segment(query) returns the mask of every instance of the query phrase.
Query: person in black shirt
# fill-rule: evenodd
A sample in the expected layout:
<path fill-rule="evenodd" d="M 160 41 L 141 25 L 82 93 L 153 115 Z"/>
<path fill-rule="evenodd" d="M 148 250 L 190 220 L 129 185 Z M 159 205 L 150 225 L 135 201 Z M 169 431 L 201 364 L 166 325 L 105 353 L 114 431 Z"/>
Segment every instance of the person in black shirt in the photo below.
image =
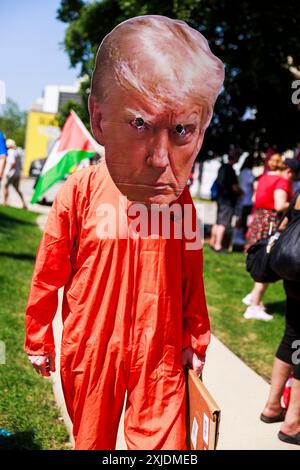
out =
<path fill-rule="evenodd" d="M 238 161 L 241 154 L 239 150 L 233 150 L 229 152 L 228 159 L 228 163 L 223 163 L 219 170 L 217 180 L 217 217 L 216 224 L 212 226 L 212 231 L 210 244 L 213 250 L 217 252 L 222 251 L 222 244 L 226 228 L 231 225 L 231 221 L 238 196 L 241 194 L 241 190 L 239 186 L 237 176 L 232 166 Z"/>

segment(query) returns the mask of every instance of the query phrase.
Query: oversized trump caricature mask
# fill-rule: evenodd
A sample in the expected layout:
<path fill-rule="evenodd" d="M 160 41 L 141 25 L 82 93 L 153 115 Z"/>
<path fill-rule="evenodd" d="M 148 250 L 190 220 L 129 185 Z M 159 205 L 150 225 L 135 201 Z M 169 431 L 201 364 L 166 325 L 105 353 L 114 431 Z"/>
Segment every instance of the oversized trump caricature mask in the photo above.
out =
<path fill-rule="evenodd" d="M 211 53 L 205 37 L 182 21 L 173 20 L 166 17 L 149 15 L 130 19 L 117 26 L 103 40 L 98 51 L 93 77 L 89 105 L 92 129 L 96 140 L 105 147 L 105 158 L 109 172 L 117 188 L 131 201 L 137 201 L 147 204 L 169 204 L 180 196 L 186 184 L 193 163 L 201 147 L 206 129 L 211 119 L 213 107 L 222 85 L 224 77 L 223 63 Z"/>

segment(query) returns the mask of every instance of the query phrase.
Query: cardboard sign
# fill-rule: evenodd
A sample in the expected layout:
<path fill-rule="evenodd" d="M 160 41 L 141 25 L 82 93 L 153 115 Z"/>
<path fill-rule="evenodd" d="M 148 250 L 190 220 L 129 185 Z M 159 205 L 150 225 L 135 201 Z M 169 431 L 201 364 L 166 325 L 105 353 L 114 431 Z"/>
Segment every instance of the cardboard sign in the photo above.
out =
<path fill-rule="evenodd" d="M 193 450 L 215 450 L 217 446 L 220 420 L 220 408 L 210 394 L 202 382 L 192 370 L 188 369 L 186 373 L 187 389 L 187 448 Z"/>

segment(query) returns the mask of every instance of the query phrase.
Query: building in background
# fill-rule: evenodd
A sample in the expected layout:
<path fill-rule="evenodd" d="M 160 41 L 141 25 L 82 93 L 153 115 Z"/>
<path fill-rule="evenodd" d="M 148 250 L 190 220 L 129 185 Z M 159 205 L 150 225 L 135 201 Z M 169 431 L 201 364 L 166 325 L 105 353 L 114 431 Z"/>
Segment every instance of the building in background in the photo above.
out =
<path fill-rule="evenodd" d="M 25 145 L 24 176 L 29 176 L 30 167 L 33 161 L 46 158 L 50 148 L 58 137 L 60 133 L 57 118 L 57 114 L 61 107 L 70 100 L 81 103 L 81 98 L 79 94 L 80 84 L 79 80 L 74 86 L 65 86 L 49 85 L 45 87 L 42 97 L 37 99 L 28 113 L 27 121 Z"/>

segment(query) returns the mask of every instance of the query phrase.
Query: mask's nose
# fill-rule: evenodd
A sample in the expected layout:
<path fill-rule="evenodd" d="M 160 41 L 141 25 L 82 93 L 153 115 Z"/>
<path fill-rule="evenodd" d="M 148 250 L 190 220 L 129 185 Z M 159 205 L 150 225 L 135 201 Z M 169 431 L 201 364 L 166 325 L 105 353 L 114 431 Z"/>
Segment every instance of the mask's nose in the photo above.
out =
<path fill-rule="evenodd" d="M 147 158 L 147 164 L 154 168 L 160 169 L 164 169 L 168 166 L 169 162 L 169 135 L 167 130 L 159 130 L 154 138 L 151 150 L 149 155 Z"/>

